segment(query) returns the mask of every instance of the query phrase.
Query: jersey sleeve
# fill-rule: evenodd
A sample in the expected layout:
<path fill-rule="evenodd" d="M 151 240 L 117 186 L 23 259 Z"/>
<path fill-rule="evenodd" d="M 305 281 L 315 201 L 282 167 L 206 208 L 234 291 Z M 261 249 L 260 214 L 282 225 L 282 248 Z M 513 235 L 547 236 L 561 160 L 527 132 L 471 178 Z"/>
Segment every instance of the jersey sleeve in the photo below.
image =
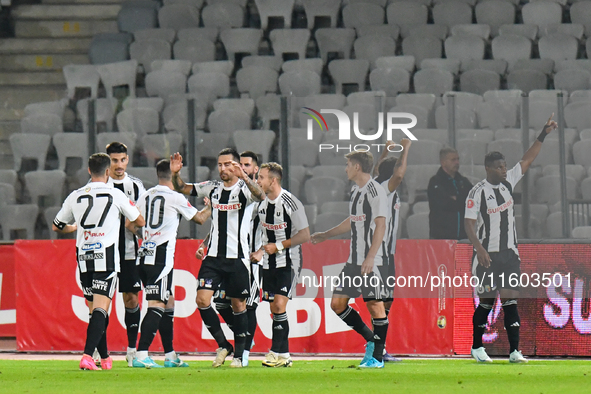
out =
<path fill-rule="evenodd" d="M 73 222 L 75 219 L 73 214 L 72 203 L 71 204 L 72 199 L 70 194 L 64 202 L 60 210 L 55 217 L 53 222 L 57 228 L 61 230 L 69 223 Z"/>
<path fill-rule="evenodd" d="M 299 231 L 308 227 L 309 225 L 303 204 L 297 199 L 293 198 L 296 208 L 296 209 L 292 211 L 291 215 L 291 219 L 297 230 Z"/>
<path fill-rule="evenodd" d="M 128 219 L 133 222 L 140 216 L 140 212 L 134 203 L 130 200 L 118 189 L 114 189 L 113 195 L 121 213 Z"/>
<path fill-rule="evenodd" d="M 206 182 L 197 183 L 193 184 L 193 189 L 191 193 L 192 196 L 203 197 L 208 197 L 210 193 L 218 184 L 216 181 L 204 181 Z"/>
<path fill-rule="evenodd" d="M 507 180 L 511 185 L 514 189 L 516 185 L 522 178 L 523 176 L 521 165 L 519 162 L 518 162 L 511 170 L 507 171 Z"/>
<path fill-rule="evenodd" d="M 146 198 L 147 194 L 144 190 L 144 192 L 139 194 L 138 200 L 135 204 L 139 211 L 141 215 L 146 216 L 145 212 L 146 210 Z"/>
<path fill-rule="evenodd" d="M 380 184 L 384 190 L 386 194 L 386 196 L 388 196 L 392 193 L 394 193 L 389 190 L 389 180 L 385 180 Z"/>
<path fill-rule="evenodd" d="M 387 196 L 385 190 L 381 186 L 375 187 L 376 182 L 372 184 L 368 185 L 368 196 L 371 208 L 371 212 L 372 216 L 371 220 L 374 221 L 378 217 L 387 217 L 388 208 L 387 207 Z"/>
<path fill-rule="evenodd" d="M 175 209 L 188 221 L 189 221 L 197 214 L 198 210 L 190 204 L 190 202 L 183 196 L 179 194 L 176 199 Z"/>
<path fill-rule="evenodd" d="M 465 203 L 465 218 L 470 219 L 477 220 L 480 209 L 481 201 L 481 189 L 475 186 L 469 193 Z"/>
<path fill-rule="evenodd" d="M 138 187 L 138 202 L 140 198 L 146 191 L 146 190 L 144 186 L 142 181 L 140 180 L 139 179 L 136 183 Z"/>

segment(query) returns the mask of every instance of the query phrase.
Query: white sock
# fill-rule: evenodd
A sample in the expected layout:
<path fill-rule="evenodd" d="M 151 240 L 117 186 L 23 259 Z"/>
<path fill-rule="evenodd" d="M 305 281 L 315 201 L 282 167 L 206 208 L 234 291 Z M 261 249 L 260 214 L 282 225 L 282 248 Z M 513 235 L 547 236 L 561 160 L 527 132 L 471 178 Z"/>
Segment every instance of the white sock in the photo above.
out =
<path fill-rule="evenodd" d="M 288 352 L 286 353 L 279 353 L 279 356 L 283 358 L 288 358 L 290 357 L 290 353 Z"/>
<path fill-rule="evenodd" d="M 133 348 L 127 347 L 127 353 L 129 353 L 136 352 L 136 348 Z"/>
<path fill-rule="evenodd" d="M 244 350 L 243 353 L 243 358 L 245 357 L 249 357 L 249 353 L 251 353 L 247 350 Z"/>
<path fill-rule="evenodd" d="M 149 357 L 148 351 L 137 351 L 137 352 L 136 358 L 139 360 L 143 360 Z"/>
<path fill-rule="evenodd" d="M 166 359 L 171 361 L 175 361 L 177 358 L 176 352 L 174 350 L 168 353 L 165 353 L 165 357 Z"/>

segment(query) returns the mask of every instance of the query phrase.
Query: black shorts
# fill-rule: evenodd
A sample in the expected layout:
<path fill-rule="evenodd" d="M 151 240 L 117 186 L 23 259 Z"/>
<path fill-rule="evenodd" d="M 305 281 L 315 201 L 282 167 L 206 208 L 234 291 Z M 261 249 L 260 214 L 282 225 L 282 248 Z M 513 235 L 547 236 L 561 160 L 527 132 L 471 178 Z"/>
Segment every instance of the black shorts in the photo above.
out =
<path fill-rule="evenodd" d="M 112 299 L 113 296 L 117 287 L 117 272 L 113 271 L 107 271 L 105 272 L 86 272 L 84 273 L 80 272 L 80 282 L 85 299 L 91 303 L 93 300 L 93 294 L 102 295 Z"/>
<path fill-rule="evenodd" d="M 477 277 L 480 284 L 476 290 L 479 295 L 498 291 L 496 290 L 507 289 L 519 290 L 519 281 L 509 280 L 511 276 L 519 278 L 521 274 L 520 263 L 520 258 L 513 250 L 510 249 L 499 252 L 494 252 L 488 253 L 492 261 L 488 269 L 478 263 L 476 252 L 473 253 L 472 274 Z M 517 282 L 517 286 L 510 285 Z"/>
<path fill-rule="evenodd" d="M 384 285 L 384 293 L 385 295 L 382 301 L 387 302 L 393 301 L 394 288 L 395 282 L 395 263 L 393 255 L 388 255 L 388 264 L 386 265 L 379 266 L 378 269 L 382 277 L 382 281 Z"/>
<path fill-rule="evenodd" d="M 286 267 L 282 268 L 277 268 L 263 269 L 262 275 L 263 283 L 263 295 L 262 299 L 271 303 L 274 299 L 275 295 L 281 295 L 291 299 L 293 295 L 292 293 L 296 286 L 297 282 L 297 276 L 292 267 Z"/>
<path fill-rule="evenodd" d="M 172 292 L 173 268 L 169 272 L 163 275 L 166 269 L 166 267 L 162 265 L 150 265 L 142 264 L 138 266 L 139 268 L 139 272 L 142 283 L 143 283 L 146 300 L 151 301 L 160 301 L 166 304 L 167 303 Z"/>
<path fill-rule="evenodd" d="M 262 267 L 258 264 L 251 264 L 251 270 L 250 279 L 251 283 L 250 288 L 250 294 L 246 301 L 248 307 L 256 307 L 260 301 L 261 297 Z M 215 291 L 213 298 L 213 302 L 217 304 L 230 304 L 231 300 L 229 296 L 227 296 L 226 291 L 226 287 L 224 283 L 222 283 L 219 289 Z"/>
<path fill-rule="evenodd" d="M 202 289 L 216 291 L 220 289 L 222 284 L 224 285 L 226 297 L 244 299 L 249 297 L 250 293 L 250 275 L 249 270 L 242 259 L 233 259 L 213 257 L 207 256 L 203 261 L 198 274 L 198 290 Z"/>
<path fill-rule="evenodd" d="M 139 272 L 139 267 L 136 263 L 136 260 L 124 260 L 120 262 L 119 285 L 119 292 L 124 293 L 136 293 L 141 291 L 141 280 Z"/>
<path fill-rule="evenodd" d="M 339 275 L 340 281 L 339 285 L 333 290 L 333 295 L 343 295 L 352 298 L 356 298 L 362 295 L 365 302 L 379 300 L 377 301 L 382 301 L 386 296 L 381 275 L 379 273 L 379 266 L 374 266 L 373 272 L 365 276 L 361 274 L 361 266 L 348 263 L 346 263 Z"/>

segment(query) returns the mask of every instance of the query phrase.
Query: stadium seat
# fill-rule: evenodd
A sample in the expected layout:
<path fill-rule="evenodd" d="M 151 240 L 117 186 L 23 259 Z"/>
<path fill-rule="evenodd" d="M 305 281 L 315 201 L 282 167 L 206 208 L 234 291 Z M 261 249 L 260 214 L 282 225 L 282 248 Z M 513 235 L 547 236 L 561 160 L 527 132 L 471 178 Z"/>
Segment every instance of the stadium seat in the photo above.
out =
<path fill-rule="evenodd" d="M 37 133 L 52 136 L 57 133 L 63 132 L 63 122 L 61 117 L 57 115 L 49 113 L 36 113 L 27 116 L 21 119 L 20 123 L 21 133 Z"/>
<path fill-rule="evenodd" d="M 369 77 L 370 81 L 371 89 L 375 91 L 384 91 L 387 97 L 396 97 L 397 94 L 401 92 L 409 92 L 410 76 L 409 72 L 402 68 L 394 67 L 387 69 L 375 69 L 371 72 Z"/>
<path fill-rule="evenodd" d="M 591 129 L 585 129 L 580 131 L 580 139 L 582 140 L 586 140 L 591 139 Z"/>
<path fill-rule="evenodd" d="M 332 212 L 328 213 L 322 213 L 317 216 L 316 220 L 315 231 L 320 232 L 326 231 L 338 225 L 342 222 L 349 217 L 349 213 L 341 213 Z M 338 236 L 334 237 L 334 239 L 348 239 L 350 236 L 350 232 L 347 232 Z"/>
<path fill-rule="evenodd" d="M 412 212 L 413 214 L 418 213 L 424 213 L 424 212 L 428 213 L 430 210 L 428 201 L 421 201 L 413 204 L 412 208 Z"/>
<path fill-rule="evenodd" d="M 388 24 L 399 26 L 401 29 L 401 34 L 403 38 L 408 36 L 410 29 L 418 25 L 427 25 L 429 11 L 426 5 L 422 4 L 419 2 L 401 1 L 403 2 L 394 2 L 387 6 L 387 16 Z"/>
<path fill-rule="evenodd" d="M 297 97 L 305 97 L 314 94 L 319 94 L 321 89 L 321 82 L 320 77 L 316 72 L 303 69 L 303 70 L 287 72 L 281 75 L 278 80 L 279 87 L 282 95 L 291 95 Z"/>
<path fill-rule="evenodd" d="M 495 135 L 494 140 L 504 140 L 506 139 L 522 141 L 523 132 L 521 128 L 506 128 L 504 129 L 499 129 L 495 131 Z M 529 137 L 529 141 L 532 143 L 539 133 L 532 129 L 528 130 Z"/>
<path fill-rule="evenodd" d="M 365 90 L 365 83 L 367 74 L 369 70 L 369 61 L 362 59 L 347 59 L 341 60 L 337 59 L 330 62 L 328 66 L 330 74 L 335 84 L 335 88 L 337 95 L 342 93 L 344 84 L 357 84 L 360 92 Z"/>
<path fill-rule="evenodd" d="M 275 56 L 266 55 L 264 56 L 247 56 L 242 59 L 242 67 L 249 67 L 253 66 L 270 68 L 278 72 L 282 70 L 281 69 L 283 64 L 283 59 Z"/>
<path fill-rule="evenodd" d="M 524 70 L 516 70 L 508 74 L 507 79 L 507 89 L 518 89 L 528 93 L 533 90 L 543 89 L 547 89 L 548 80 L 546 74 L 538 70 L 522 69 Z"/>
<path fill-rule="evenodd" d="M 542 26 L 552 24 L 558 24 L 562 22 L 562 7 L 557 3 L 545 1 L 541 2 L 536 1 L 532 3 L 528 3 L 524 5 L 521 11 L 524 24 L 533 24 L 538 26 Z"/>
<path fill-rule="evenodd" d="M 577 39 L 577 40 L 581 40 L 584 34 L 584 27 L 582 24 L 574 23 L 565 23 L 561 24 L 555 24 L 540 26 L 539 33 L 538 33 L 540 37 L 551 35 L 564 35 L 571 36 Z"/>
<path fill-rule="evenodd" d="M 291 28 L 292 13 L 295 0 L 254 0 L 259 13 L 261 22 L 261 28 L 266 31 L 268 24 L 269 17 L 282 17 L 283 19 L 285 28 Z"/>
<path fill-rule="evenodd" d="M 557 113 L 557 109 L 558 107 L 556 99 L 551 100 L 540 98 L 530 97 L 529 104 L 529 124 L 530 128 L 541 129 L 546 122 L 551 113 Z"/>
<path fill-rule="evenodd" d="M 458 59 L 462 61 L 471 60 L 478 60 L 484 58 L 485 44 L 484 40 L 482 38 L 475 35 L 465 34 L 453 35 L 447 38 L 444 43 L 446 58 L 451 59 Z"/>
<path fill-rule="evenodd" d="M 411 73 L 415 70 L 415 60 L 414 56 L 406 56 L 392 56 L 378 57 L 376 60 L 376 67 L 379 69 L 387 69 L 396 67 L 397 68 L 402 68 Z"/>
<path fill-rule="evenodd" d="M 343 7 L 342 12 L 344 28 L 355 28 L 366 25 L 380 25 L 385 23 L 385 9 L 376 4 L 366 3 L 358 3 L 356 4 L 350 4 Z"/>
<path fill-rule="evenodd" d="M 561 184 L 559 175 L 550 175 L 548 176 L 544 176 L 536 180 L 536 193 L 537 201 L 541 203 L 553 204 L 561 200 Z M 577 198 L 577 183 L 575 179 L 567 176 L 566 180 L 567 192 L 567 199 L 573 199 Z"/>
<path fill-rule="evenodd" d="M 126 85 L 129 89 L 129 96 L 136 97 L 136 73 L 138 64 L 136 60 L 130 60 L 128 61 L 98 65 L 97 69 L 106 92 L 107 98 L 114 98 L 113 88 L 117 86 Z"/>
<path fill-rule="evenodd" d="M 412 153 L 414 154 L 408 156 L 408 164 L 410 165 L 439 164 L 439 152 L 443 146 L 438 142 L 430 140 L 422 140 L 418 141 L 413 141 Z"/>
<path fill-rule="evenodd" d="M 40 196 L 48 196 L 52 198 L 51 203 L 47 204 L 40 204 L 39 207 L 59 206 L 63 200 L 64 187 L 66 176 L 65 172 L 60 170 L 49 170 L 47 171 L 41 170 L 24 173 L 25 183 L 33 204 L 38 204 Z"/>
<path fill-rule="evenodd" d="M 505 0 L 492 0 L 488 1 L 478 2 L 475 7 L 475 16 L 478 24 L 485 24 L 490 26 L 490 32 L 493 37 L 496 37 L 499 33 L 499 28 L 504 25 L 515 23 L 515 16 L 516 12 L 515 5 Z"/>
<path fill-rule="evenodd" d="M 405 38 L 402 43 L 402 53 L 405 55 L 409 55 L 414 56 L 416 64 L 421 64 L 423 59 L 432 58 L 441 58 L 443 49 L 442 42 L 440 39 L 434 36 L 427 36 L 429 35 L 422 36 L 416 35 L 418 36 L 410 36 Z"/>
<path fill-rule="evenodd" d="M 547 138 L 543 145 L 541 150 L 538 156 L 535 161 L 535 165 L 546 166 L 553 165 L 560 162 L 559 157 L 560 152 L 558 139 L 551 139 Z M 565 148 L 565 154 L 566 162 L 568 163 L 572 162 L 572 143 L 567 142 Z M 572 175 L 572 172 L 575 170 L 569 170 L 569 175 Z M 544 175 L 548 175 L 545 172 Z"/>
<path fill-rule="evenodd" d="M 388 112 L 405 113 L 410 113 L 416 116 L 417 120 L 417 124 L 413 127 L 413 131 L 416 128 L 426 129 L 430 126 L 429 122 L 430 118 L 430 112 L 423 107 L 416 105 L 402 105 L 400 106 L 396 106 L 390 109 Z"/>
<path fill-rule="evenodd" d="M 426 109 L 430 112 L 434 109 L 435 103 L 438 100 L 434 94 L 426 93 L 415 93 L 413 94 L 399 94 L 396 98 L 396 105 L 415 105 L 420 106 Z"/>
<path fill-rule="evenodd" d="M 230 93 L 230 81 L 228 76 L 222 73 L 216 72 L 205 72 L 192 75 L 187 82 L 189 93 L 205 93 L 213 98 L 228 97 Z"/>
<path fill-rule="evenodd" d="M 185 93 L 187 81 L 186 76 L 178 72 L 171 72 L 163 70 L 159 70 L 157 71 L 153 71 L 146 75 L 145 80 L 146 91 L 149 96 L 156 96 L 165 98 L 167 95 Z"/>
<path fill-rule="evenodd" d="M 376 69 L 376 59 L 383 56 L 394 56 L 396 49 L 396 42 L 391 37 L 385 36 L 378 36 L 373 35 L 369 36 L 363 36 L 354 41 L 355 57 L 358 59 L 367 59 L 370 63 L 370 69 Z"/>
<path fill-rule="evenodd" d="M 180 60 L 189 60 L 191 63 L 215 61 L 215 44 L 204 38 L 195 38 L 190 40 L 180 40 L 174 43 L 173 50 L 174 58 Z"/>
<path fill-rule="evenodd" d="M 354 41 L 355 39 L 355 30 L 351 28 L 320 28 L 315 32 L 315 36 L 318 46 L 321 58 L 324 64 L 326 64 L 329 53 L 336 53 L 341 54 L 346 59 L 350 59 Z"/>
<path fill-rule="evenodd" d="M 419 69 L 437 69 L 447 71 L 451 73 L 455 76 L 460 73 L 461 63 L 462 63 L 460 59 L 448 59 L 432 58 L 422 59 Z"/>
<path fill-rule="evenodd" d="M 492 42 L 492 54 L 494 59 L 502 59 L 508 62 L 509 69 L 512 69 L 513 65 L 520 59 L 531 57 L 532 43 L 528 38 L 522 36 L 509 34 L 503 34 L 494 38 Z"/>
<path fill-rule="evenodd" d="M 0 172 L 0 183 L 3 184 L 7 184 L 11 185 L 13 189 L 16 185 L 17 179 L 18 179 L 18 175 L 16 171 L 12 169 L 1 169 Z"/>
<path fill-rule="evenodd" d="M 232 136 L 230 132 L 212 133 L 206 133 L 202 131 L 196 131 L 196 154 L 199 159 L 206 158 L 217 159 L 218 152 L 219 152 L 223 149 L 228 147 Z"/>
<path fill-rule="evenodd" d="M 568 164 L 565 166 L 566 174 L 567 176 L 571 177 L 577 181 L 577 183 L 581 183 L 585 179 L 587 175 L 587 171 L 582 165 L 572 164 Z M 542 175 L 545 176 L 556 175 L 560 175 L 560 170 L 558 164 L 547 164 L 543 166 Z M 536 159 L 536 164 L 539 164 Z"/>
<path fill-rule="evenodd" d="M 432 37 L 438 38 L 439 40 L 443 41 L 447 38 L 449 30 L 447 26 L 443 25 L 431 24 L 427 24 L 425 25 L 419 25 L 412 27 L 410 27 L 406 35 L 402 36 L 404 38 L 413 36 Z"/>
<path fill-rule="evenodd" d="M 203 27 L 215 27 L 220 29 L 241 27 L 244 25 L 245 17 L 245 12 L 244 8 L 237 4 L 230 2 L 217 2 L 213 3 L 210 3 L 202 9 L 201 15 L 203 20 Z"/>
<path fill-rule="evenodd" d="M 460 69 L 461 72 L 465 72 L 473 70 L 480 70 L 491 71 L 497 74 L 502 75 L 506 73 L 508 67 L 508 63 L 504 60 L 500 59 L 483 59 L 479 60 L 472 60 L 462 61 Z"/>
<path fill-rule="evenodd" d="M 572 102 L 567 105 L 564 109 L 564 115 L 566 123 L 568 127 L 577 129 L 582 130 L 591 128 L 591 112 L 589 111 L 591 107 L 591 103 L 588 101 L 582 101 L 580 102 Z M 569 70 L 565 70 L 565 72 L 569 72 Z M 570 70 L 571 72 L 574 70 Z"/>
<path fill-rule="evenodd" d="M 527 38 L 532 41 L 535 41 L 537 38 L 539 29 L 537 25 L 523 24 L 504 24 L 499 29 L 499 35 L 503 36 L 504 35 L 514 35 L 521 36 Z"/>
<path fill-rule="evenodd" d="M 464 35 L 475 36 L 482 38 L 484 40 L 489 40 L 490 36 L 490 26 L 486 24 L 480 24 L 461 24 L 455 25 L 451 27 L 450 32 L 452 36 Z"/>
<path fill-rule="evenodd" d="M 481 95 L 485 93 L 486 91 L 500 89 L 501 79 L 500 75 L 492 71 L 486 70 L 476 69 L 464 72 L 460 75 L 460 89 L 461 91 L 473 93 Z"/>
<path fill-rule="evenodd" d="M 311 58 L 307 59 L 292 60 L 284 62 L 282 66 L 282 72 L 289 72 L 303 70 L 308 70 L 313 71 L 319 75 L 323 74 L 322 73 L 323 65 L 323 61 L 319 58 Z"/>
<path fill-rule="evenodd" d="M 236 28 L 234 29 L 225 29 L 220 34 L 220 38 L 225 48 L 229 60 L 234 61 L 235 59 L 235 54 L 240 53 L 246 53 L 250 55 L 258 55 L 259 44 L 262 38 L 263 30 L 248 28 Z"/>
<path fill-rule="evenodd" d="M 88 135 L 84 133 L 58 133 L 53 136 L 52 141 L 57 153 L 58 159 L 58 169 L 62 171 L 66 172 L 67 158 L 81 158 L 82 168 L 86 168 L 88 157 Z M 61 201 L 56 201 L 57 206 Z"/>
<path fill-rule="evenodd" d="M 523 156 L 524 152 L 523 147 L 521 140 L 505 139 L 499 139 L 501 140 L 496 140 L 489 143 L 487 148 L 487 152 L 491 152 L 496 151 L 501 152 L 505 156 L 508 170 L 520 161 Z"/>
<path fill-rule="evenodd" d="M 156 133 L 159 131 L 159 113 L 153 109 L 147 108 L 138 108 L 134 109 L 127 109 L 118 113 L 116 119 L 119 132 L 128 132 L 135 133 L 140 140 L 144 135 Z"/>
<path fill-rule="evenodd" d="M 561 71 L 557 72 L 554 77 L 554 85 L 555 89 L 565 90 L 570 93 L 576 90 L 586 90 L 591 89 L 591 74 L 589 71 L 581 69 L 568 69 Z"/>
<path fill-rule="evenodd" d="M 254 113 L 255 105 L 255 101 L 250 98 L 222 98 L 224 99 L 219 99 L 214 102 L 213 105 L 214 110 L 229 110 L 229 109 L 242 111 L 252 116 Z"/>
<path fill-rule="evenodd" d="M 63 67 L 63 73 L 66 81 L 69 99 L 74 99 L 76 88 L 89 88 L 91 92 L 91 98 L 98 98 L 98 89 L 100 80 L 100 76 L 97 71 L 95 65 L 81 65 L 71 64 Z"/>
<path fill-rule="evenodd" d="M 158 26 L 158 5 L 155 1 L 155 6 L 146 1 L 146 2 L 133 2 L 133 6 L 122 6 L 117 16 L 117 23 L 119 31 L 133 33 L 139 30 L 154 28 Z M 146 3 L 146 6 L 141 3 Z"/>
<path fill-rule="evenodd" d="M 214 111 L 209 114 L 208 121 L 209 131 L 213 134 L 228 134 L 231 136 L 234 131 L 239 130 L 247 130 L 251 129 L 251 118 L 247 113 L 236 110 L 221 110 L 219 111 Z"/>
<path fill-rule="evenodd" d="M 200 19 L 200 13 L 198 8 L 192 5 L 184 3 L 186 4 L 176 4 L 164 5 L 158 12 L 158 20 L 160 28 L 169 28 L 174 29 L 177 31 L 187 28 L 199 27 Z"/>
<path fill-rule="evenodd" d="M 345 192 L 346 184 L 343 180 L 336 178 L 325 176 L 323 177 L 314 177 L 307 180 L 304 186 L 306 199 L 307 203 L 311 204 L 320 205 L 324 202 L 329 201 L 345 201 Z"/>
<path fill-rule="evenodd" d="M 571 234 L 572 238 L 579 239 L 590 239 L 591 237 L 591 226 L 580 226 L 572 229 Z"/>
<path fill-rule="evenodd" d="M 442 104 L 447 105 L 451 95 L 454 97 L 455 105 L 457 107 L 467 109 L 471 111 L 475 111 L 478 104 L 483 102 L 483 97 L 477 94 L 466 92 L 446 92 L 442 98 Z"/>
<path fill-rule="evenodd" d="M 591 200 L 591 178 L 586 178 L 581 182 L 581 186 L 582 198 L 585 200 Z"/>
<path fill-rule="evenodd" d="M 565 60 L 559 61 L 555 63 L 554 71 L 557 72 L 569 69 L 580 69 L 585 70 L 591 72 L 591 60 L 587 59 L 573 59 L 569 60 Z"/>
<path fill-rule="evenodd" d="M 200 38 L 206 39 L 214 43 L 217 41 L 219 34 L 219 29 L 216 27 L 192 27 L 188 28 L 179 29 L 177 35 L 178 40 L 183 41 L 188 41 Z"/>
<path fill-rule="evenodd" d="M 306 29 L 273 29 L 269 36 L 272 44 L 273 52 L 276 57 L 282 58 L 285 53 L 297 53 L 299 59 L 305 59 L 308 42 L 310 38 L 310 31 Z"/>
<path fill-rule="evenodd" d="M 573 2 L 570 7 L 570 18 L 573 23 L 583 24 L 584 28 L 585 36 L 591 36 L 591 4 L 584 1 Z"/>
<path fill-rule="evenodd" d="M 156 39 L 152 39 L 150 40 L 136 41 L 131 44 L 129 49 L 130 53 L 130 58 L 138 61 L 138 65 L 142 66 L 146 74 L 151 71 L 151 65 L 154 60 L 166 60 L 171 58 L 171 45 L 167 41 Z"/>
<path fill-rule="evenodd" d="M 493 101 L 486 101 L 483 103 L 478 104 L 476 111 L 479 127 L 495 130 L 511 127 L 515 127 L 517 124 L 517 109 L 514 105 L 498 100 Z"/>
<path fill-rule="evenodd" d="M 165 130 L 169 133 L 179 133 L 183 137 L 183 141 L 188 142 L 188 132 L 189 128 L 188 121 L 188 114 L 189 106 L 187 101 L 180 101 L 175 103 L 170 104 L 165 107 L 162 113 L 162 122 Z M 196 130 L 204 129 L 207 118 L 207 113 L 202 102 L 195 101 L 194 108 L 194 126 Z"/>
<path fill-rule="evenodd" d="M 46 208 L 43 215 L 47 226 L 49 237 L 49 239 L 54 240 L 58 239 L 58 233 L 52 230 L 52 225 L 55 218 L 57 214 L 61 209 L 60 205 L 54 207 L 50 207 Z"/>
<path fill-rule="evenodd" d="M 4 201 L 0 201 L 0 219 L 4 241 L 11 241 L 11 230 L 26 230 L 26 239 L 35 239 L 35 226 L 39 210 L 38 206 L 33 204 L 23 204 L 19 205 L 9 204 L 3 204 Z"/>
<path fill-rule="evenodd" d="M 411 204 L 415 202 L 415 199 L 418 193 L 425 193 L 425 198 L 428 184 L 431 177 L 436 174 L 440 166 L 439 160 L 436 164 L 430 164 L 408 165 L 405 177 L 403 181 L 408 191 L 408 203 Z M 436 154 L 437 160 L 439 157 L 439 150 Z M 409 155 L 410 158 L 413 155 Z"/>
<path fill-rule="evenodd" d="M 290 141 L 290 152 L 293 152 L 290 156 L 290 163 L 292 166 L 299 165 L 307 167 L 313 167 L 317 165 L 318 159 L 318 144 L 313 141 L 309 141 L 305 139 L 294 139 Z M 343 159 L 340 163 L 344 165 Z"/>
<path fill-rule="evenodd" d="M 65 106 L 66 106 L 66 100 L 58 100 L 54 101 L 50 101 L 31 103 L 26 105 L 23 112 L 25 117 L 42 113 L 43 114 L 52 114 L 57 116 L 63 119 Z"/>
<path fill-rule="evenodd" d="M 429 239 L 429 213 L 425 212 L 411 214 L 406 220 L 406 228 L 409 239 Z"/>
<path fill-rule="evenodd" d="M 268 162 L 270 158 L 271 149 L 275 140 L 275 132 L 271 130 L 236 130 L 233 134 L 233 140 L 237 150 L 240 152 L 247 151 L 251 151 L 262 156 L 262 162 Z"/>
<path fill-rule="evenodd" d="M 506 90 L 493 90 L 483 93 L 483 101 L 501 101 L 515 106 L 519 108 L 521 103 L 522 91 L 518 89 L 510 89 Z"/>
<path fill-rule="evenodd" d="M 349 215 L 349 201 L 329 201 L 321 204 L 320 213 L 339 213 Z M 341 171 L 343 170 L 341 166 Z"/>
<path fill-rule="evenodd" d="M 453 90 L 453 83 L 454 79 L 452 74 L 448 71 L 436 69 L 424 69 L 416 72 L 414 76 L 414 85 L 416 93 L 431 93 L 439 96 L 445 93 L 445 92 Z"/>
<path fill-rule="evenodd" d="M 579 45 L 577 39 L 571 36 L 562 34 L 553 34 L 540 38 L 538 45 L 540 58 L 546 58 L 554 60 L 555 62 L 565 60 L 577 59 L 578 47 Z"/>
<path fill-rule="evenodd" d="M 44 169 L 48 150 L 51 139 L 51 136 L 46 134 L 38 134 L 30 133 L 26 134 L 20 133 L 13 133 L 9 138 L 10 145 L 14 162 L 14 170 L 18 172 L 21 168 L 22 159 L 24 158 L 37 160 L 37 167 L 40 171 Z"/>
<path fill-rule="evenodd" d="M 100 33 L 93 36 L 89 49 L 89 59 L 91 64 L 104 64 L 125 61 L 129 59 L 129 45 L 133 40 L 133 36 L 129 33 Z"/>
<path fill-rule="evenodd" d="M 234 69 L 234 62 L 230 61 L 212 61 L 210 62 L 205 62 L 195 63 L 192 67 L 192 73 L 195 74 L 205 72 L 217 72 L 222 73 L 230 77 Z M 244 67 L 244 60 L 243 65 Z"/>
<path fill-rule="evenodd" d="M 128 167 L 127 170 L 128 173 L 133 176 L 140 179 L 144 185 L 147 190 L 156 185 L 157 181 L 156 169 L 151 163 L 149 167 Z"/>
<path fill-rule="evenodd" d="M 310 30 L 314 29 L 316 17 L 326 17 L 330 18 L 330 27 L 335 28 L 337 24 L 337 20 L 340 9 L 341 1 L 327 0 L 302 0 L 303 5 L 306 16 L 308 29 Z"/>
<path fill-rule="evenodd" d="M 591 156 L 589 154 L 591 147 L 591 140 L 582 140 L 577 142 L 573 146 L 573 155 L 575 164 L 580 164 L 587 168 L 591 166 Z"/>
<path fill-rule="evenodd" d="M 271 129 L 271 121 L 279 121 L 281 116 L 280 105 L 280 97 L 275 94 L 267 94 L 267 95 L 258 97 L 256 100 L 257 115 L 262 120 L 262 129 Z"/>
<path fill-rule="evenodd" d="M 450 28 L 455 25 L 462 24 L 472 24 L 472 7 L 464 2 L 458 1 L 447 1 L 444 3 L 435 4 L 432 10 L 434 24 L 444 25 Z"/>
<path fill-rule="evenodd" d="M 142 140 L 143 151 L 147 159 L 149 165 L 156 164 L 161 159 L 169 158 L 174 153 L 180 151 L 183 140 L 182 136 L 177 133 L 168 133 L 166 134 L 159 134 L 145 135 Z"/>
<path fill-rule="evenodd" d="M 456 140 L 469 140 L 489 143 L 494 140 L 494 133 L 492 130 L 480 129 L 457 129 L 456 132 Z"/>
<path fill-rule="evenodd" d="M 385 25 L 371 25 L 361 26 L 356 28 L 357 37 L 362 37 L 370 35 L 375 35 L 392 38 L 395 42 L 399 38 L 400 34 L 400 28 L 395 25 L 383 24 Z"/>
<path fill-rule="evenodd" d="M 151 71 L 158 71 L 175 72 L 183 74 L 186 78 L 191 72 L 192 65 L 190 61 L 186 60 L 172 59 L 166 60 L 154 60 L 151 64 Z"/>
<path fill-rule="evenodd" d="M 149 28 L 145 29 L 137 30 L 133 33 L 135 42 L 136 41 L 163 40 L 171 44 L 175 41 L 176 35 L 176 30 L 169 28 Z"/>
<path fill-rule="evenodd" d="M 237 86 L 240 93 L 247 93 L 252 99 L 256 100 L 268 93 L 275 93 L 277 89 L 278 72 L 267 67 L 253 66 L 248 66 L 238 70 L 236 77 Z"/>
<path fill-rule="evenodd" d="M 311 173 L 312 177 L 316 178 L 321 177 L 328 177 L 337 178 L 345 182 L 348 186 L 349 181 L 343 165 L 323 165 L 312 168 Z M 322 208 L 320 212 L 325 212 Z"/>
<path fill-rule="evenodd" d="M 515 62 L 511 67 L 510 71 L 519 70 L 538 70 L 549 76 L 552 75 L 555 66 L 555 62 L 551 59 L 546 58 L 544 59 L 520 59 Z"/>
<path fill-rule="evenodd" d="M 455 127 L 462 129 L 474 129 L 477 124 L 477 118 L 475 110 L 459 106 L 456 106 L 455 111 Z M 435 123 L 437 128 L 442 129 L 448 129 L 448 107 L 444 105 L 437 108 L 435 112 Z"/>

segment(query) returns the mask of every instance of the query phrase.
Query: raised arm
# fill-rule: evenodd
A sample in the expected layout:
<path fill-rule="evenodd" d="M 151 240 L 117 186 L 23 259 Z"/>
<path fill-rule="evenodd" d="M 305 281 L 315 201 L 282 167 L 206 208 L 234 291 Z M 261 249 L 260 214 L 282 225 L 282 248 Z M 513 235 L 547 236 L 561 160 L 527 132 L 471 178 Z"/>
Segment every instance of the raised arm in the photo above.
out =
<path fill-rule="evenodd" d="M 261 201 L 265 198 L 265 194 L 259 185 L 246 174 L 238 162 L 233 161 L 232 163 L 235 175 L 244 181 L 250 191 L 252 195 L 254 200 Z"/>
<path fill-rule="evenodd" d="M 554 115 L 553 113 L 544 126 L 540 134 L 536 140 L 531 146 L 525 153 L 520 162 L 522 173 L 525 173 L 529 168 L 541 150 L 542 144 L 547 135 L 558 127 L 557 123 L 552 119 Z"/>
<path fill-rule="evenodd" d="M 410 139 L 403 138 L 400 143 L 403 147 L 401 155 L 398 159 L 394 168 L 393 173 L 388 182 L 388 187 L 390 192 L 394 192 L 398 188 L 404 177 L 407 167 L 407 160 L 409 148 L 412 142 Z"/>
<path fill-rule="evenodd" d="M 180 174 L 183 165 L 182 162 L 182 156 L 178 152 L 170 157 L 170 167 L 172 175 L 172 183 L 176 191 L 183 194 L 187 195 L 191 194 L 193 188 L 193 184 L 187 184 L 181 179 Z"/>

